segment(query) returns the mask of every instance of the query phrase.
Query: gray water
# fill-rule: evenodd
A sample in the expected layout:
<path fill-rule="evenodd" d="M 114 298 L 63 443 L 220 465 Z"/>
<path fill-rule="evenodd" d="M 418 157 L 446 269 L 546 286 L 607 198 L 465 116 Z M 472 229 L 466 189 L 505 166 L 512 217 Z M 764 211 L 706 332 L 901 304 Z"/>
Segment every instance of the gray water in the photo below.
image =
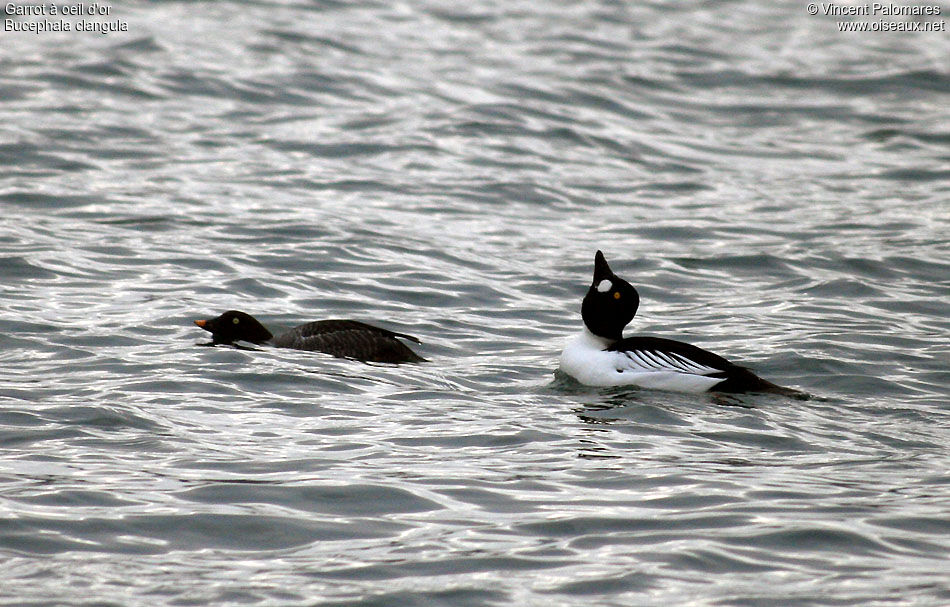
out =
<path fill-rule="evenodd" d="M 950 419 L 950 239 L 950 33 L 838 33 L 835 17 L 813 16 L 793 2 L 327 2 L 115 2 L 103 22 L 124 21 L 128 32 L 2 32 L 0 63 L 0 603 L 12 605 L 731 605 L 950 605 Z M 690 341 L 812 395 L 806 402 L 759 394 L 732 397 L 586 388 L 554 374 L 561 347 L 580 327 L 579 307 L 598 248 L 640 292 L 642 302 L 630 331 Z M 198 347 L 208 336 L 191 323 L 234 307 L 277 329 L 321 318 L 352 317 L 418 336 L 429 363 L 413 366 L 368 365 L 309 352 Z"/>

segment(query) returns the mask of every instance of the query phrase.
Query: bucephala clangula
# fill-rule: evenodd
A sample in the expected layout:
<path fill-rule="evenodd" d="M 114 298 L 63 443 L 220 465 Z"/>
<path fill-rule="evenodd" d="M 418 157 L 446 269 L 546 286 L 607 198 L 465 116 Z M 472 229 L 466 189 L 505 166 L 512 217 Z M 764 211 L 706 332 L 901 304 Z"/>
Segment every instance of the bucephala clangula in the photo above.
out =
<path fill-rule="evenodd" d="M 639 295 L 634 287 L 611 271 L 601 251 L 595 254 L 593 281 L 582 302 L 583 331 L 562 352 L 559 369 L 587 386 L 619 386 L 628 385 L 684 392 L 768 392 L 794 396 L 805 396 L 800 392 L 774 384 L 760 378 L 749 370 L 701 348 L 685 343 L 657 337 L 622 337 L 623 328 L 634 318 L 639 305 Z"/>
<path fill-rule="evenodd" d="M 387 330 L 353 320 L 325 320 L 312 322 L 298 326 L 275 337 L 255 318 L 243 312 L 231 310 L 213 319 L 194 321 L 197 326 L 212 333 L 212 344 L 233 344 L 239 340 L 255 344 L 268 344 L 277 347 L 322 352 L 338 357 L 370 362 L 398 363 L 426 361 L 396 338 L 405 339 L 418 344 L 419 340 L 412 336 Z"/>

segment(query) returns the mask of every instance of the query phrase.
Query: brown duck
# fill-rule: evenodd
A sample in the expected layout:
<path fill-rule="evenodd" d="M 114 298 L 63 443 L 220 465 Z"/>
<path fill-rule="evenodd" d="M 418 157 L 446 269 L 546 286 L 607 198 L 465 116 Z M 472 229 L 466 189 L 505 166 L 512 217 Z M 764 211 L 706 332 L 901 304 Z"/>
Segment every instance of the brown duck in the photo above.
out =
<path fill-rule="evenodd" d="M 247 313 L 231 310 L 209 320 L 195 320 L 195 324 L 212 334 L 212 345 L 234 345 L 238 340 L 255 344 L 310 351 L 318 351 L 338 357 L 368 362 L 394 363 L 425 362 L 424 358 L 420 357 L 399 339 L 403 339 L 417 344 L 421 343 L 417 338 L 353 320 L 323 320 L 306 323 L 275 336 L 256 319 Z"/>

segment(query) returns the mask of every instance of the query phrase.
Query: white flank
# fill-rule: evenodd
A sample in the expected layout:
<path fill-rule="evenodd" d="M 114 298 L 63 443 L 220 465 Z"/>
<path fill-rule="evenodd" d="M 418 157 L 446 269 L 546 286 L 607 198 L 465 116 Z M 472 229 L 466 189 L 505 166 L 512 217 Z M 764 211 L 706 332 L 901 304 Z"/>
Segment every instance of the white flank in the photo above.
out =
<path fill-rule="evenodd" d="M 674 353 L 646 351 L 617 352 L 604 350 L 610 342 L 594 335 L 586 329 L 568 345 L 561 354 L 560 369 L 583 384 L 593 386 L 613 386 L 632 385 L 646 388 L 685 392 L 705 392 L 724 380 L 706 376 L 720 370 L 702 365 Z"/>

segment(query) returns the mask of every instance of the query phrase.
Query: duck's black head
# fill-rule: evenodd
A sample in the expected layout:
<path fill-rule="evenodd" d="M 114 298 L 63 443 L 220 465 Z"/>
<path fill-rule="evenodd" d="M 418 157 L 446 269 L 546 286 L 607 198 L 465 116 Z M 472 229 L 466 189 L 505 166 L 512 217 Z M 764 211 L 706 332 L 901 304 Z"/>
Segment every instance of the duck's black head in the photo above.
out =
<path fill-rule="evenodd" d="M 639 295 L 634 287 L 614 274 L 609 267 L 601 251 L 597 251 L 595 255 L 593 281 L 582 303 L 582 318 L 587 328 L 595 335 L 613 341 L 621 339 L 623 329 L 635 316 L 639 303 Z"/>
<path fill-rule="evenodd" d="M 273 336 L 262 324 L 253 317 L 243 312 L 231 310 L 226 312 L 215 318 L 208 320 L 198 320 L 194 321 L 196 325 L 212 333 L 213 344 L 230 344 L 236 341 L 243 341 L 260 344 L 270 340 Z"/>

